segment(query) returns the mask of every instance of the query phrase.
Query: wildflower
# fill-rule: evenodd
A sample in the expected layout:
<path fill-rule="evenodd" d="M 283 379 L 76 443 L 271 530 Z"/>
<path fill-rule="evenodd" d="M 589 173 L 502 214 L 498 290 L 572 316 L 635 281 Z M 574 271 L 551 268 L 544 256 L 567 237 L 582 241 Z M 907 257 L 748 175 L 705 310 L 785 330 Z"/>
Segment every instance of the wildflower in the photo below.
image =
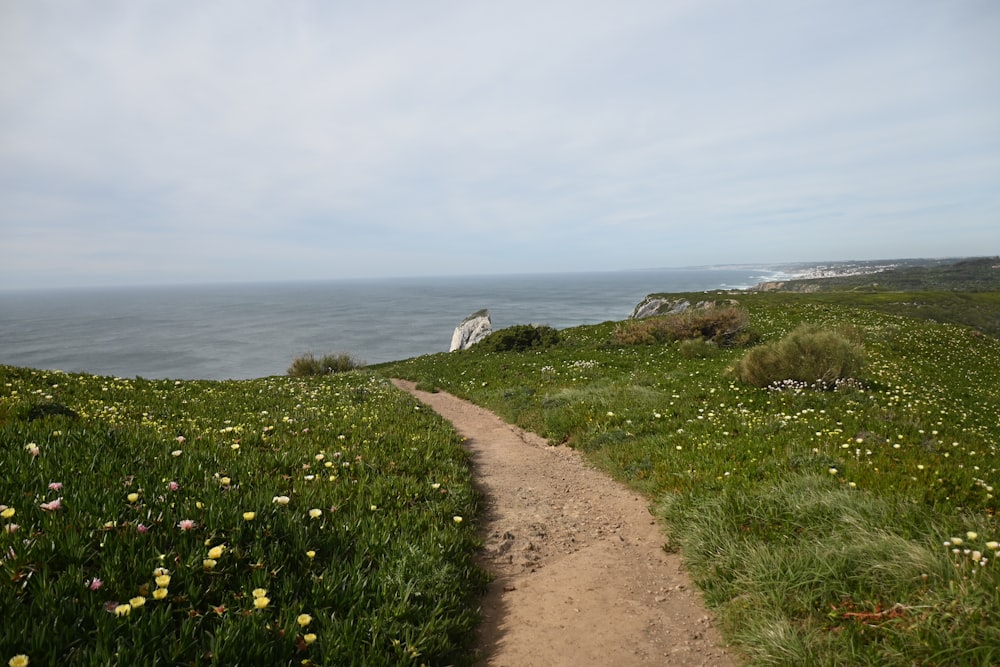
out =
<path fill-rule="evenodd" d="M 313 618 L 308 614 L 300 614 L 297 618 L 297 623 L 301 626 L 299 627 L 304 627 L 310 624 Z"/>
<path fill-rule="evenodd" d="M 307 550 L 306 555 L 309 559 L 313 559 L 317 553 L 313 550 Z"/>
<path fill-rule="evenodd" d="M 113 612 L 116 616 L 121 617 L 127 616 L 131 611 L 132 607 L 128 604 L 121 604 L 116 606 L 113 610 Z"/>
<path fill-rule="evenodd" d="M 208 554 L 209 558 L 216 559 L 220 557 L 226 549 L 225 545 L 219 545 L 209 550 Z"/>
<path fill-rule="evenodd" d="M 231 482 L 230 478 L 228 477 L 222 477 L 219 481 L 222 486 L 229 486 Z"/>
<path fill-rule="evenodd" d="M 180 457 L 182 454 L 182 450 L 179 449 L 171 451 L 171 456 L 174 457 Z"/>
<path fill-rule="evenodd" d="M 244 520 L 249 521 L 253 520 L 255 517 L 255 512 L 250 511 L 242 513 L 242 516 Z"/>
<path fill-rule="evenodd" d="M 133 503 L 137 502 L 139 498 L 139 494 L 137 493 L 130 493 L 127 497 L 128 502 Z"/>
<path fill-rule="evenodd" d="M 256 597 L 254 600 L 254 605 L 256 609 L 262 609 L 266 608 L 269 604 L 270 600 L 266 597 Z"/>
<path fill-rule="evenodd" d="M 973 561 L 980 561 L 982 558 L 982 553 L 977 550 L 972 552 L 971 557 Z"/>
<path fill-rule="evenodd" d="M 131 598 L 129 603 L 131 607 L 136 608 L 141 607 L 146 603 L 146 598 L 142 596 L 137 596 L 132 598 Z"/>
<path fill-rule="evenodd" d="M 12 534 L 20 528 L 19 524 L 13 523 L 4 525 L 4 532 L 8 534 Z"/>
<path fill-rule="evenodd" d="M 165 568 L 161 567 L 156 567 L 153 572 L 154 577 L 170 574 L 169 570 Z M 166 557 L 164 555 L 160 555 L 160 560 L 162 560 Z"/>
<path fill-rule="evenodd" d="M 970 531 L 966 533 L 966 537 L 971 541 L 973 541 L 977 539 L 978 538 L 978 534 L 976 532 Z"/>
<path fill-rule="evenodd" d="M 155 577 L 155 582 L 158 587 L 165 588 L 170 585 L 171 577 L 169 574 L 163 574 Z"/>
<path fill-rule="evenodd" d="M 290 501 L 290 497 L 283 495 L 273 497 L 272 502 L 281 505 L 287 505 Z"/>
<path fill-rule="evenodd" d="M 149 531 L 149 527 L 145 526 L 145 525 L 141 523 L 137 525 L 137 531 L 140 533 L 145 533 Z"/>
<path fill-rule="evenodd" d="M 378 508 L 378 506 L 376 505 L 371 505 L 370 508 L 371 511 L 376 511 Z"/>
<path fill-rule="evenodd" d="M 183 444 L 185 441 L 186 440 L 184 436 L 180 435 L 182 436 L 178 436 L 174 439 L 180 444 Z"/>
<path fill-rule="evenodd" d="M 40 453 L 39 447 L 33 443 L 27 447 L 27 451 L 31 454 L 32 457 L 38 457 Z"/>
<path fill-rule="evenodd" d="M 956 546 L 961 546 L 964 542 L 962 538 L 957 537 L 953 537 L 949 539 L 951 543 Z"/>
<path fill-rule="evenodd" d="M 56 491 L 60 490 L 63 488 L 63 484 L 60 482 L 52 482 L 48 484 L 48 488 L 51 490 Z"/>
<path fill-rule="evenodd" d="M 989 549 L 994 550 L 1000 549 L 1000 542 L 992 541 L 988 542 L 987 542 L 985 546 Z"/>
<path fill-rule="evenodd" d="M 60 497 L 56 499 L 47 503 L 42 503 L 39 507 L 44 511 L 53 511 L 57 510 L 61 508 L 61 502 L 62 498 Z"/>
<path fill-rule="evenodd" d="M 828 470 L 829 474 L 834 475 L 838 474 L 838 472 L 837 468 L 834 467 L 830 467 Z"/>
<path fill-rule="evenodd" d="M 314 519 L 318 518 L 322 516 L 322 511 L 319 509 L 315 509 L 315 508 L 309 510 L 309 516 Z"/>
<path fill-rule="evenodd" d="M 27 655 L 23 654 L 19 654 L 12 657 L 8 662 L 8 667 L 28 667 L 29 663 L 29 659 Z"/>
<path fill-rule="evenodd" d="M 261 598 L 267 596 L 267 590 L 262 588 L 257 588 L 252 591 L 252 597 L 256 599 L 257 598 Z"/>
<path fill-rule="evenodd" d="M 15 508 L 11 507 L 1 506 L 4 508 L 0 512 L 0 517 L 5 518 L 3 519 L 8 519 L 14 516 L 16 512 Z"/>
<path fill-rule="evenodd" d="M 195 522 L 190 519 L 185 519 L 178 522 L 178 527 L 182 530 L 186 531 L 191 529 L 195 527 Z"/>
<path fill-rule="evenodd" d="M 432 489 L 437 490 L 441 487 L 441 484 L 439 483 L 432 483 L 431 485 Z"/>
<path fill-rule="evenodd" d="M 161 600 L 167 597 L 168 591 L 166 588 L 162 588 L 155 589 L 152 595 L 155 600 Z"/>
<path fill-rule="evenodd" d="M 177 491 L 179 488 L 179 484 L 175 481 L 171 481 L 168 483 L 168 487 L 170 491 Z"/>
<path fill-rule="evenodd" d="M 303 640 L 307 645 L 315 642 L 317 638 L 316 634 L 312 633 L 308 633 L 303 636 Z"/>
<path fill-rule="evenodd" d="M 214 569 L 218 562 L 214 559 L 209 558 L 203 560 L 203 568 L 207 571 Z"/>
<path fill-rule="evenodd" d="M 463 520 L 464 519 L 460 516 L 456 516 L 458 515 L 454 516 L 453 515 L 453 520 L 456 524 L 460 524 Z"/>

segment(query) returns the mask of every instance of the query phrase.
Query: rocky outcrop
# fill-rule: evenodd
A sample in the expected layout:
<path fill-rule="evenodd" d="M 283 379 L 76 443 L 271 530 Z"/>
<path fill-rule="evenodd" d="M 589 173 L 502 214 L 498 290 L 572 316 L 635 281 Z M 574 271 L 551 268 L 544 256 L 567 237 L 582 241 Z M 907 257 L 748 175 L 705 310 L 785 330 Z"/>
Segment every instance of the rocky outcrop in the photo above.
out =
<path fill-rule="evenodd" d="M 739 301 L 731 299 L 719 301 L 701 301 L 693 305 L 686 298 L 671 298 L 652 294 L 645 297 L 633 310 L 630 319 L 641 319 L 656 316 L 679 314 L 691 309 L 698 310 L 710 309 L 719 306 L 739 305 Z"/>
<path fill-rule="evenodd" d="M 466 317 L 455 329 L 453 335 L 449 351 L 463 350 L 470 347 L 492 333 L 492 324 L 490 314 L 486 308 Z"/>
<path fill-rule="evenodd" d="M 675 314 L 683 312 L 690 307 L 690 303 L 687 299 L 659 297 L 654 295 L 647 295 L 634 309 L 629 319 L 641 319 L 658 315 Z"/>

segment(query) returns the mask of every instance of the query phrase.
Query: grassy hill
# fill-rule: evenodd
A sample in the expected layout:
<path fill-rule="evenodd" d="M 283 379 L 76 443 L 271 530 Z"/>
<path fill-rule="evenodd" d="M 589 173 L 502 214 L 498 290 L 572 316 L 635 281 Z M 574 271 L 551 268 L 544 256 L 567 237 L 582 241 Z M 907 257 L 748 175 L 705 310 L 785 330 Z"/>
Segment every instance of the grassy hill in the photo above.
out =
<path fill-rule="evenodd" d="M 866 363 L 856 382 L 821 391 L 801 382 L 758 388 L 736 380 L 726 371 L 748 350 L 673 342 L 623 346 L 614 333 L 624 325 L 615 322 L 564 330 L 557 345 L 502 353 L 483 348 L 416 358 L 379 369 L 463 396 L 548 439 L 582 450 L 593 463 L 643 493 L 659 507 L 670 528 L 669 547 L 681 551 L 710 604 L 718 608 L 728 637 L 756 664 L 993 664 L 1000 660 L 1000 528 L 996 519 L 1000 434 L 1000 341 L 965 326 L 920 320 L 882 311 L 881 304 L 856 305 L 845 295 L 769 294 L 726 295 L 742 304 L 761 343 L 778 341 L 805 322 L 829 330 L 849 329 L 863 339 Z"/>
<path fill-rule="evenodd" d="M 28 655 L 33 664 L 211 664 L 440 665 L 473 663 L 471 644 L 485 574 L 473 567 L 478 502 L 460 440 L 447 424 L 385 381 L 396 375 L 463 396 L 544 437 L 579 449 L 596 465 L 645 495 L 667 521 L 666 547 L 680 551 L 731 640 L 753 664 L 891 665 L 1000 663 L 1000 523 L 997 519 L 1000 432 L 1000 340 L 962 322 L 994 327 L 998 293 L 854 292 L 724 294 L 744 310 L 750 327 L 723 346 L 695 339 L 642 343 L 623 321 L 539 334 L 524 326 L 501 345 L 480 344 L 466 351 L 430 355 L 330 376 L 221 382 L 146 381 L 0 367 L 0 658 Z M 865 363 L 849 382 L 747 384 L 730 371 L 750 351 L 781 341 L 805 324 L 861 342 Z"/>

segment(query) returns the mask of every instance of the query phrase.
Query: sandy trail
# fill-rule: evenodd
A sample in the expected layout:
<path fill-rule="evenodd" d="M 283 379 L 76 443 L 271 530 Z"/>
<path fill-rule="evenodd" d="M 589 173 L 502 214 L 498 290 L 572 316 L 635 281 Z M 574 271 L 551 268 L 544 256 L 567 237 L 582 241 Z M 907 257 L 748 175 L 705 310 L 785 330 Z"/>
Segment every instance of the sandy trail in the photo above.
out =
<path fill-rule="evenodd" d="M 475 478 L 485 497 L 482 565 L 496 576 L 481 604 L 484 620 L 479 634 L 480 664 L 499 667 L 641 665 L 737 665 L 737 659 L 724 646 L 712 620 L 675 554 L 664 552 L 662 531 L 642 497 L 585 464 L 578 453 L 566 447 L 550 447 L 542 438 L 504 422 L 493 413 L 448 394 L 417 391 L 412 382 L 393 380 L 395 385 L 407 391 L 454 424 L 471 456 Z"/>

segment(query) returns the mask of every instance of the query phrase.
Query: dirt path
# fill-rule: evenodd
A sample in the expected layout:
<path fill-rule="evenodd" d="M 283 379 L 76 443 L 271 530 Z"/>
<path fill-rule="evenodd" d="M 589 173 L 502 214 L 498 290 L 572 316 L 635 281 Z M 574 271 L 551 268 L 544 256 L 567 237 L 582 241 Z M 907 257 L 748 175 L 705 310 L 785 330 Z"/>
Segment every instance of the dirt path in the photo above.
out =
<path fill-rule="evenodd" d="M 664 536 L 642 497 L 586 465 L 576 451 L 565 447 L 549 447 L 541 437 L 505 423 L 492 413 L 448 394 L 417 391 L 412 383 L 394 379 L 395 385 L 409 392 L 454 424 L 466 441 L 479 487 L 485 496 L 483 566 L 496 575 L 482 604 L 484 620 L 480 636 L 481 664 L 500 667 L 629 665 L 735 665 L 738 661 L 724 647 L 713 622 L 683 569 L 679 556 L 663 551 Z"/>

